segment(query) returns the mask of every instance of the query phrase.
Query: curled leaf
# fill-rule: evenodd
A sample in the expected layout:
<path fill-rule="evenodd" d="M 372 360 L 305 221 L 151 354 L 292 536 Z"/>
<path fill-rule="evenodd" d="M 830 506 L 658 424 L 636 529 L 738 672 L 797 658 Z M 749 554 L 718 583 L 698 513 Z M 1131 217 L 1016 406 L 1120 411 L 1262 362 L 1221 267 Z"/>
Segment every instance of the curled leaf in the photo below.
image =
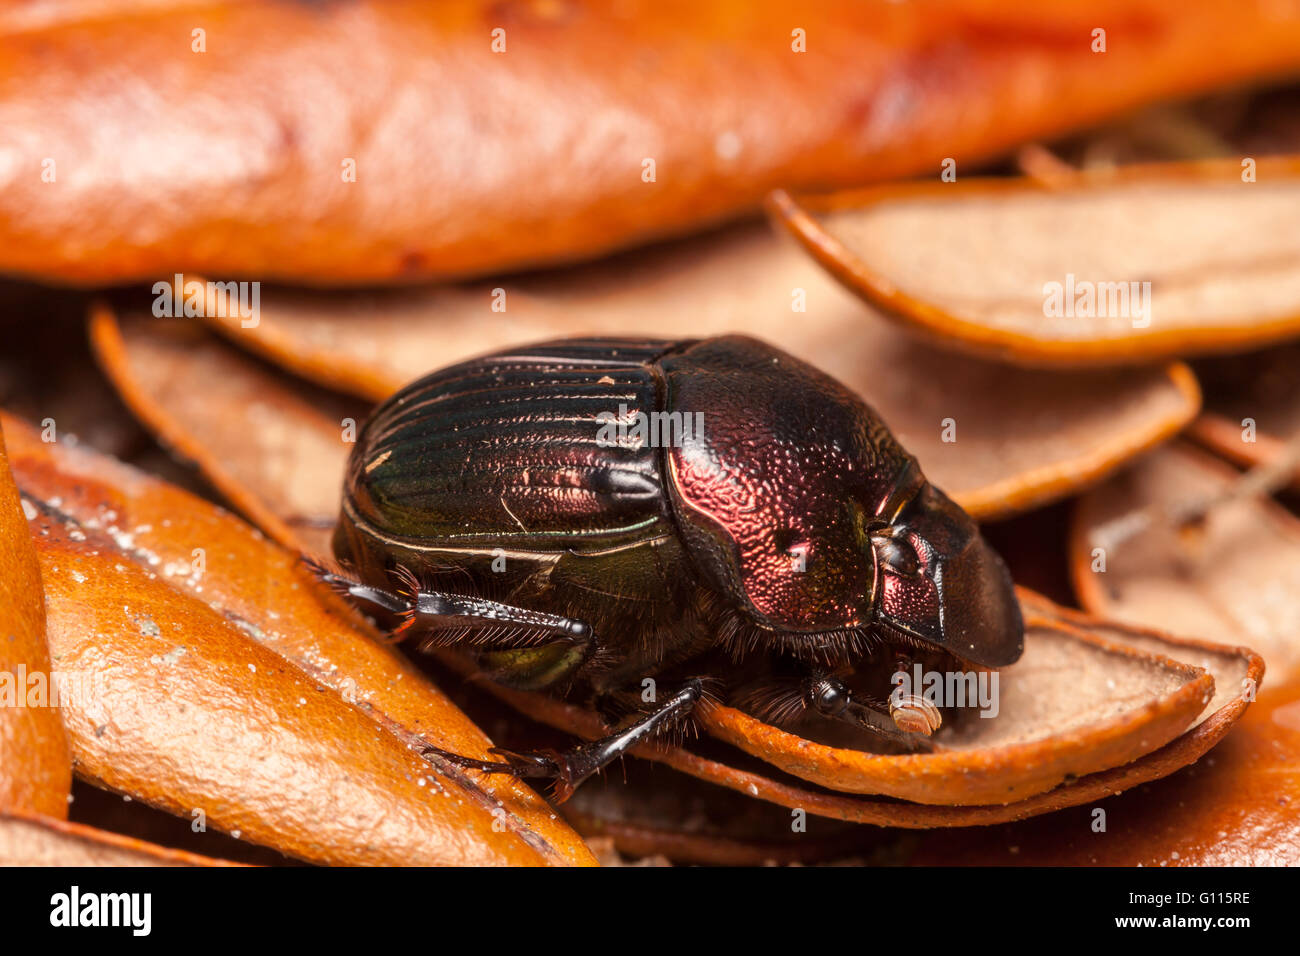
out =
<path fill-rule="evenodd" d="M 1201 669 L 1163 656 L 1135 651 L 1039 615 L 1026 620 L 1025 651 L 1020 661 L 1000 670 L 995 712 L 990 717 L 969 721 L 964 728 L 935 736 L 943 751 L 936 754 L 884 756 L 822 745 L 770 726 L 732 707 L 706 707 L 700 718 L 709 732 L 792 775 L 842 792 L 882 794 L 925 804 L 968 805 L 1014 802 L 1052 789 L 1064 781 L 1127 764 L 1171 741 L 1203 711 L 1213 694 L 1214 680 Z"/>
<path fill-rule="evenodd" d="M 129 407 L 178 455 L 197 464 L 212 483 L 259 526 L 282 544 L 327 556 L 328 538 L 336 519 L 349 434 L 354 437 L 364 418 L 365 405 L 316 389 L 278 385 L 274 377 L 192 325 L 165 318 L 127 327 L 123 335 L 107 311 L 100 309 L 91 326 L 98 357 Z M 244 491 L 256 484 L 257 496 Z"/>
<path fill-rule="evenodd" d="M 1104 176 L 1054 176 L 1049 184 L 1033 180 L 966 180 L 950 183 L 888 185 L 859 191 L 795 198 L 782 191 L 771 196 L 770 209 L 828 271 L 853 292 L 906 327 L 974 353 L 1032 365 L 1105 365 L 1187 354 L 1232 351 L 1293 336 L 1300 332 L 1300 243 L 1288 212 L 1300 198 L 1300 158 L 1260 160 L 1247 182 L 1240 161 L 1129 168 Z"/>
<path fill-rule="evenodd" d="M 1197 377 L 1206 384 L 1206 408 L 1187 430 L 1189 436 L 1230 461 L 1251 467 L 1272 464 L 1294 455 L 1287 446 L 1300 435 L 1300 390 L 1297 386 L 1296 369 L 1300 363 L 1300 345 L 1291 343 L 1253 353 L 1209 359 L 1197 363 Z M 1300 489 L 1300 472 L 1291 481 L 1292 489 Z"/>
<path fill-rule="evenodd" d="M 1280 686 L 1273 682 L 1207 757 L 1166 778 L 1134 788 L 1099 805 L 1096 798 L 1054 814 L 1016 824 L 945 834 L 941 840 L 923 839 L 912 862 L 924 864 L 967 865 L 1241 866 L 1294 866 L 1300 863 L 1300 834 L 1295 807 L 1300 806 L 1300 681 Z M 1164 750 L 1169 751 L 1184 741 L 1202 737 L 1217 718 L 1213 715 Z"/>
<path fill-rule="evenodd" d="M 1065 496 L 1175 432 L 1194 416 L 1200 400 L 1195 381 L 1185 366 L 1062 373 L 1015 369 L 930 348 L 900 334 L 843 290 L 792 243 L 759 228 L 743 228 L 596 266 L 495 284 L 374 294 L 324 294 L 266 290 L 256 327 L 246 329 L 238 315 L 210 319 L 233 341 L 323 385 L 377 400 L 435 368 L 512 345 L 577 334 L 703 336 L 735 331 L 764 338 L 837 376 L 876 408 L 933 481 L 979 518 L 1004 515 Z M 165 407 L 160 376 L 186 382 L 203 355 L 186 355 L 193 343 L 170 347 L 173 358 L 162 362 L 165 324 L 128 319 L 120 335 L 139 352 L 133 364 L 103 315 L 95 323 L 96 340 L 110 372 L 129 399 L 133 388 L 151 389 Z"/>
<path fill-rule="evenodd" d="M 161 660 L 207 635 L 216 644 L 245 642 L 274 656 L 258 679 L 256 655 L 249 649 L 247 671 L 235 669 L 235 677 L 276 683 L 285 670 L 311 686 L 309 715 L 324 707 L 338 733 L 351 733 L 364 744 L 373 733 L 379 754 L 366 753 L 371 762 L 394 747 L 409 758 L 427 743 L 485 756 L 488 739 L 400 655 L 376 642 L 374 632 L 321 590 L 295 557 L 270 544 L 234 517 L 163 482 L 86 450 L 42 443 L 20 423 L 8 418 L 5 426 L 14 439 L 13 461 L 31 508 L 47 508 L 67 525 L 69 539 L 94 540 L 113 557 L 111 578 L 137 569 L 162 583 L 150 593 L 185 629 Z M 438 775 L 417 757 L 412 766 L 391 766 L 390 772 L 412 779 L 428 777 L 428 795 L 440 781 L 466 818 L 433 827 L 427 819 L 419 824 L 431 844 L 385 846 L 375 837 L 374 853 L 426 855 L 437 850 L 437 839 L 455 824 L 509 835 L 531 848 L 516 859 L 590 862 L 586 848 L 531 791 L 515 781 L 499 778 L 479 788 L 453 767 Z M 197 786 L 192 779 L 150 781 L 146 765 L 168 751 L 166 739 L 152 739 L 142 711 L 132 763 L 123 766 L 116 751 L 101 753 L 101 736 L 81 736 L 78 770 L 119 790 L 143 789 L 142 798 L 177 813 L 173 789 Z M 257 785 L 270 783 L 249 774 L 250 790 L 238 790 L 218 802 L 230 814 L 266 812 Z M 224 824 L 293 854 L 310 855 L 303 847 L 275 841 L 290 838 L 235 824 Z M 348 760 L 325 730 L 317 743 L 339 762 Z M 104 608 L 60 607 L 60 615 L 103 614 Z M 192 688 L 199 707 L 192 721 L 205 719 L 204 685 Z M 328 855 L 352 851 L 328 841 L 310 851 Z M 370 780 L 370 784 L 399 802 L 412 796 Z M 212 775 L 236 771 L 213 755 Z M 237 747 L 222 759 L 236 764 L 249 754 Z M 311 813 L 315 796 L 308 792 L 300 812 Z M 132 635 L 126 646 L 131 653 L 144 654 Z M 274 829 L 275 812 L 256 821 Z M 355 776 L 358 768 L 338 767 L 341 777 Z M 446 853 L 470 852 L 451 844 Z M 250 693 L 235 685 L 226 694 Z M 86 769 L 97 761 L 99 776 Z"/>
<path fill-rule="evenodd" d="M 39 565 L 29 536 L 28 520 L 11 472 L 4 431 L 0 431 L 0 812 L 34 813 L 56 818 L 66 818 L 72 771 L 68 739 L 62 721 L 46 638 L 46 620 Z"/>
<path fill-rule="evenodd" d="M 1251 649 L 1237 645 L 1215 643 L 1198 638 L 1184 637 L 1149 627 L 1137 626 L 1099 617 L 1061 606 L 1026 588 L 1018 588 L 1019 598 L 1026 613 L 1044 616 L 1060 624 L 1095 634 L 1117 643 L 1155 655 L 1172 658 L 1182 663 L 1203 669 L 1214 680 L 1214 694 L 1191 726 L 1197 728 L 1209 721 L 1215 722 L 1216 742 L 1222 735 L 1217 725 L 1229 725 L 1244 713 L 1264 675 L 1264 659 Z M 1184 741 L 1193 735 L 1188 733 L 1178 739 Z"/>
<path fill-rule="evenodd" d="M 894 840 L 891 832 L 822 819 L 806 827 L 791 827 L 799 815 L 740 793 L 721 789 L 647 761 L 629 761 L 620 771 L 586 782 L 562 808 L 564 815 L 597 849 L 603 840 L 631 859 L 659 856 L 680 863 L 738 866 L 839 861 L 852 857 L 875 859 L 886 856 Z"/>

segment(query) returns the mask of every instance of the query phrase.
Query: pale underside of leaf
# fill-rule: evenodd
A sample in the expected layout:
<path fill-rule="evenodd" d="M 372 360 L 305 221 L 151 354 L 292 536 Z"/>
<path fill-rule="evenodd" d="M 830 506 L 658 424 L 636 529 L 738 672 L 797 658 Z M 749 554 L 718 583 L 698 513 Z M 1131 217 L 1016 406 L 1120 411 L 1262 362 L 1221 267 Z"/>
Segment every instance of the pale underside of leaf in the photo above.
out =
<path fill-rule="evenodd" d="M 239 865 L 186 852 L 171 849 L 81 824 L 33 815 L 1 814 L 0 819 L 0 866 L 99 866 L 122 867 L 220 866 Z"/>
<path fill-rule="evenodd" d="M 1300 522 L 1284 508 L 1269 499 L 1242 499 L 1213 509 L 1201 528 L 1181 534 L 1158 520 L 1141 534 L 1125 538 L 1125 527 L 1158 504 L 1193 501 L 1224 489 L 1238 473 L 1229 466 L 1187 445 L 1171 445 L 1159 450 L 1080 499 L 1072 533 L 1071 564 L 1075 587 L 1083 605 L 1098 615 L 1214 640 L 1246 643 L 1264 657 L 1272 683 L 1283 684 L 1300 672 L 1300 535 Z M 1104 572 L 1095 570 L 1100 552 L 1104 555 Z"/>
<path fill-rule="evenodd" d="M 948 184 L 895 185 L 857 192 L 795 198 L 779 192 L 770 204 L 775 214 L 839 281 L 903 325 L 972 352 L 1030 364 L 1073 365 L 1128 363 L 1175 355 L 1237 350 L 1300 334 L 1300 233 L 1293 228 L 1293 210 L 1300 201 L 1300 159 L 1261 160 L 1252 182 L 1243 182 L 1241 163 L 1195 163 L 1123 170 L 1106 178 L 1080 174 L 1043 183 L 1033 180 L 962 180 Z"/>
<path fill-rule="evenodd" d="M 697 338 L 734 331 L 762 338 L 826 370 L 863 395 L 921 462 L 928 476 L 976 517 L 994 517 L 1027 509 L 1067 495 L 1180 429 L 1197 411 L 1200 393 L 1185 365 L 1135 369 L 1050 372 L 1017 369 L 932 348 L 902 333 L 840 287 L 790 241 L 755 225 L 618 259 L 607 264 L 500 283 L 380 294 L 318 294 L 266 290 L 257 326 L 248 329 L 238 314 L 210 319 L 239 347 L 252 349 L 312 380 L 376 400 L 435 368 L 512 346 L 578 334 Z M 167 344 L 141 342 L 136 348 L 149 355 Z M 143 366 L 141 376 L 164 374 Z M 126 324 L 125 335 L 144 339 Z"/>

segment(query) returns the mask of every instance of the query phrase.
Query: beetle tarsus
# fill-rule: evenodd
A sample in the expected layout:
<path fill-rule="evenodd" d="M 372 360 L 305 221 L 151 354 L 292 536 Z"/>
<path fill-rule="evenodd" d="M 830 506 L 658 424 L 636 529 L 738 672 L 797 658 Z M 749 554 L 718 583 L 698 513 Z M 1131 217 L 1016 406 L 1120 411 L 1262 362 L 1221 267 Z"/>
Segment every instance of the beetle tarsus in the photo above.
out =
<path fill-rule="evenodd" d="M 501 761 L 488 761 L 465 757 L 430 745 L 420 752 L 424 756 L 433 755 L 462 767 L 486 773 L 509 773 L 520 778 L 554 777 L 563 773 L 563 755 L 551 749 L 530 752 L 520 752 L 494 747 L 489 749 L 489 753 L 507 758 Z"/>
<path fill-rule="evenodd" d="M 503 761 L 486 761 L 463 757 L 434 747 L 428 747 L 421 753 L 435 755 L 462 767 L 488 773 L 508 773 L 520 778 L 531 779 L 545 778 L 553 779 L 551 798 L 557 803 L 564 803 L 582 782 L 638 745 L 653 739 L 688 714 L 703 695 L 703 681 L 693 678 L 658 708 L 627 727 L 600 739 L 583 744 L 563 753 L 550 749 L 522 752 L 493 747 L 489 752 L 504 757 Z"/>
<path fill-rule="evenodd" d="M 368 585 L 358 580 L 331 570 L 315 559 L 304 555 L 300 560 L 321 582 L 337 593 L 392 614 L 401 614 L 409 604 L 408 600 L 401 595 Z"/>

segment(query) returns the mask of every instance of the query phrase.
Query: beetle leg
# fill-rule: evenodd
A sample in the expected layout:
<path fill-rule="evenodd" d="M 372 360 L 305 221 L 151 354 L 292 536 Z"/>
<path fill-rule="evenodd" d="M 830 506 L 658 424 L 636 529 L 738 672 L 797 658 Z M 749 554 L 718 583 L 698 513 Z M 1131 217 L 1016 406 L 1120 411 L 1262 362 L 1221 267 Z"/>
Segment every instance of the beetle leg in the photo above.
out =
<path fill-rule="evenodd" d="M 478 597 L 423 589 L 409 569 L 399 568 L 397 574 L 402 588 L 395 590 L 379 588 L 328 570 L 313 561 L 305 560 L 308 565 L 326 585 L 354 601 L 399 617 L 401 622 L 389 635 L 397 641 L 414 629 L 429 632 L 426 647 L 447 647 L 462 643 L 492 643 L 502 646 L 524 647 L 560 640 L 582 647 L 584 660 L 596 649 L 596 640 L 591 628 L 583 621 L 551 613 L 535 611 Z M 474 633 L 497 627 L 501 631 L 475 641 Z M 449 636 L 446 640 L 439 640 L 439 632 Z"/>
<path fill-rule="evenodd" d="M 870 698 L 856 695 L 839 679 L 826 675 L 814 674 L 804 679 L 804 694 L 807 705 L 824 717 L 849 723 L 914 750 L 929 752 L 935 748 L 933 742 L 925 734 L 900 731 L 890 716 L 887 706 Z"/>
<path fill-rule="evenodd" d="M 583 744 L 563 753 L 551 749 L 525 752 L 518 752 L 493 747 L 490 752 L 504 758 L 500 761 L 485 761 L 468 758 L 433 747 L 423 750 L 424 755 L 435 755 L 456 765 L 489 773 L 508 773 L 520 778 L 549 778 L 554 780 L 552 795 L 557 803 L 563 803 L 583 781 L 638 745 L 653 738 L 691 711 L 703 694 L 703 682 L 699 679 L 692 679 L 654 711 L 627 727 L 600 739 Z"/>

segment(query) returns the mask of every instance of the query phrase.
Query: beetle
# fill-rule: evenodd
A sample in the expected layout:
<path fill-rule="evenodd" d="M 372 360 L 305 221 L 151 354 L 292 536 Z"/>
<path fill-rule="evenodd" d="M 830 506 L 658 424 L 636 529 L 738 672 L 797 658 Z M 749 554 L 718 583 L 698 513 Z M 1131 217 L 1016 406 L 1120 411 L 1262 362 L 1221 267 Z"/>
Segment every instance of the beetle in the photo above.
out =
<path fill-rule="evenodd" d="M 851 390 L 807 363 L 750 337 L 732 335 L 699 340 L 569 339 L 501 352 L 437 371 L 402 388 L 372 412 L 351 452 L 333 545 L 339 569 L 320 573 L 361 608 L 392 621 L 396 636 L 418 635 L 421 650 L 453 648 L 471 653 L 485 676 L 509 687 L 635 701 L 655 677 L 670 678 L 671 689 L 614 734 L 564 753 L 493 750 L 496 761 L 475 760 L 433 748 L 425 752 L 467 767 L 553 781 L 558 799 L 629 749 L 679 726 L 714 681 L 762 660 L 769 711 L 787 720 L 805 713 L 852 725 L 911 749 L 925 749 L 935 715 L 889 708 L 880 695 L 851 688 L 845 672 L 893 653 L 901 669 L 914 653 L 936 649 L 972 666 L 999 667 L 1019 659 L 1024 625 L 1007 568 L 965 512 L 932 484 L 874 411 Z"/>

